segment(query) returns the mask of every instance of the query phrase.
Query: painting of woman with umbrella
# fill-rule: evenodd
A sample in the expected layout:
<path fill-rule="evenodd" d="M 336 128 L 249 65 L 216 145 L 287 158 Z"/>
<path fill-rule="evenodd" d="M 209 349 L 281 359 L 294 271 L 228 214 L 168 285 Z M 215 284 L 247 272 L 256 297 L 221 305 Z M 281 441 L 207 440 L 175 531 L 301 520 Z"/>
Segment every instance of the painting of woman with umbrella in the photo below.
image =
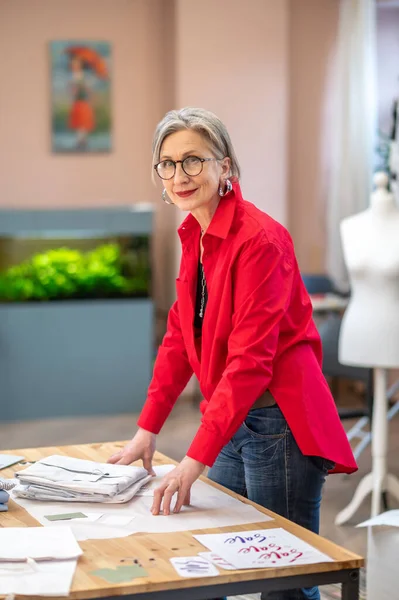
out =
<path fill-rule="evenodd" d="M 105 42 L 51 42 L 52 70 L 52 144 L 54 152 L 99 152 L 110 151 L 111 147 L 110 80 L 110 45 Z"/>

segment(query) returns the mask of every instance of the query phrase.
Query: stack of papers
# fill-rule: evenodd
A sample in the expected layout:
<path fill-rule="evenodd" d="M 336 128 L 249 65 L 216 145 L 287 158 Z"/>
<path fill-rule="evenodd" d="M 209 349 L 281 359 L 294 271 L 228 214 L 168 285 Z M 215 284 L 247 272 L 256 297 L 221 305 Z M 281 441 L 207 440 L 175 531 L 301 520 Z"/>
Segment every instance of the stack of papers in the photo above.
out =
<path fill-rule="evenodd" d="M 70 529 L 66 528 L 57 531 L 40 527 L 15 528 L 11 527 L 0 529 L 0 594 L 16 594 L 49 596 L 59 595 L 68 596 L 78 559 L 82 552 Z"/>
<path fill-rule="evenodd" d="M 140 488 L 152 478 L 144 468 L 139 467 L 102 463 L 65 456 L 54 455 L 39 461 L 16 474 L 19 484 L 13 491 L 13 495 L 26 499 L 46 501 L 121 503 L 126 502 L 133 498 Z"/>

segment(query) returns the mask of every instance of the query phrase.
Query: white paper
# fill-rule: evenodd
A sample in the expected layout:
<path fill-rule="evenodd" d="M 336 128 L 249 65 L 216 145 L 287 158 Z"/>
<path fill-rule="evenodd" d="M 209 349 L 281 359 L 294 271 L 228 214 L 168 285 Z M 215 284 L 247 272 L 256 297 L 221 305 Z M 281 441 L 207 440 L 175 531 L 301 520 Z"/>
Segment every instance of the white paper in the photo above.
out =
<path fill-rule="evenodd" d="M 44 515 L 57 514 L 62 514 L 65 510 L 65 502 L 39 502 L 20 498 L 12 496 L 14 501 L 21 506 L 40 523 L 45 527 L 57 529 L 67 527 L 71 529 L 77 541 L 82 541 L 90 539 L 108 539 L 125 537 L 137 532 L 137 528 L 134 524 L 134 518 L 136 514 L 129 503 L 121 505 L 117 504 L 81 503 L 73 503 L 73 512 L 81 512 L 89 517 L 69 520 L 48 521 Z M 114 516 L 122 516 L 130 522 L 123 527 L 106 523 L 103 519 Z M 126 511 L 119 512 L 118 509 L 124 507 Z"/>
<path fill-rule="evenodd" d="M 101 518 L 103 515 L 103 513 L 96 513 L 87 512 L 83 513 L 89 521 L 94 522 Z M 83 521 L 85 520 L 82 517 L 81 519 L 77 519 Z"/>
<path fill-rule="evenodd" d="M 25 460 L 23 456 L 6 454 L 0 454 L 0 469 L 4 469 L 17 463 L 23 460 Z"/>
<path fill-rule="evenodd" d="M 238 569 L 274 567 L 309 564 L 324 562 L 332 562 L 332 559 L 290 533 L 281 528 L 268 529 L 217 534 L 194 535 L 196 539 L 206 547 L 226 560 Z"/>
<path fill-rule="evenodd" d="M 84 519 L 65 521 L 48 521 L 44 516 L 50 514 L 57 514 L 65 512 L 65 502 L 41 502 L 15 497 L 11 491 L 12 499 L 20 505 L 39 522 L 46 527 L 61 527 L 70 526 L 77 540 L 118 538 L 127 536 L 137 532 L 158 533 L 164 533 L 205 529 L 264 522 L 272 520 L 269 516 L 202 481 L 196 481 L 192 488 L 191 497 L 191 506 L 182 508 L 181 513 L 167 516 L 160 515 L 156 516 L 152 515 L 150 511 L 153 501 L 153 496 L 136 496 L 124 504 L 94 503 L 73 503 L 73 512 L 81 512 L 86 515 L 88 511 L 106 516 L 121 516 L 130 517 L 130 522 L 124 526 L 102 526 L 103 518 L 93 522 Z M 175 465 L 163 465 L 154 467 L 157 476 L 161 477 Z"/>
<path fill-rule="evenodd" d="M 71 560 L 55 561 L 48 561 L 36 563 L 34 567 L 26 563 L 0 563 L 0 594 L 13 594 L 47 596 L 68 596 L 70 591 L 71 586 L 77 563 L 76 559 Z"/>
<path fill-rule="evenodd" d="M 177 466 L 173 464 L 164 465 L 157 466 L 153 469 L 156 473 L 156 476 L 151 478 L 145 485 L 141 487 L 139 491 L 135 494 L 138 496 L 148 496 L 153 497 L 155 489 L 161 484 L 162 478 Z"/>
<path fill-rule="evenodd" d="M 192 490 L 190 506 L 183 506 L 180 513 L 165 516 L 161 514 L 157 516 L 151 515 L 150 510 L 154 498 L 144 497 L 134 499 L 132 505 L 138 514 L 137 525 L 138 531 L 152 533 L 160 532 L 165 533 L 183 531 L 193 531 L 203 529 L 216 528 L 249 523 L 257 523 L 271 520 L 271 518 L 253 507 L 242 502 L 202 482 L 196 482 Z M 173 508 L 175 498 L 172 503 Z M 205 495 L 210 492 L 209 496 Z"/>
<path fill-rule="evenodd" d="M 201 552 L 197 555 L 203 558 L 204 558 L 216 566 L 221 568 L 225 570 L 237 570 L 235 566 L 228 562 L 224 559 L 218 555 L 212 552 Z"/>
<path fill-rule="evenodd" d="M 100 525 L 115 526 L 120 527 L 127 526 L 135 517 L 131 515 L 124 516 L 126 515 L 103 515 L 98 522 Z"/>
<path fill-rule="evenodd" d="M 28 558 L 35 560 L 60 559 L 67 559 L 76 558 L 82 554 L 82 551 L 74 536 L 70 527 L 65 527 L 61 530 L 56 531 L 45 527 L 9 527 L 0 529 L 0 561 L 22 561 Z"/>
<path fill-rule="evenodd" d="M 390 526 L 399 527 L 399 510 L 391 510 L 376 516 L 357 525 L 357 527 L 378 526 Z"/>
<path fill-rule="evenodd" d="M 170 561 L 179 575 L 182 577 L 210 577 L 219 575 L 219 573 L 215 566 L 205 559 L 198 556 L 193 556 L 189 557 L 176 557 L 170 558 Z"/>

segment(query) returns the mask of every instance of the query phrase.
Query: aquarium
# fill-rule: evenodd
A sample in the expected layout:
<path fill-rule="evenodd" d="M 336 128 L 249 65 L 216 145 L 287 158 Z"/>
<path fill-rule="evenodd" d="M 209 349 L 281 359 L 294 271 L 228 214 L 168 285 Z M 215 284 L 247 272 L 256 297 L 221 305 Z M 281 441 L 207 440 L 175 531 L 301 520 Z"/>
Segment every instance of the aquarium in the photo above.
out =
<path fill-rule="evenodd" d="M 0 210 L 0 343 L 2 350 L 0 365 L 0 395 L 2 399 L 1 420 L 5 421 L 139 412 L 145 400 L 152 371 L 154 351 L 153 319 L 154 309 L 151 285 L 151 246 L 153 213 L 151 205 L 135 205 L 130 207 L 62 210 Z"/>
<path fill-rule="evenodd" d="M 74 235 L 60 234 L 56 236 L 45 232 L 41 236 L 21 235 L 0 238 L 0 302 L 51 302 L 69 300 L 130 298 L 145 298 L 151 296 L 150 236 L 141 234 L 104 235 L 76 231 Z"/>

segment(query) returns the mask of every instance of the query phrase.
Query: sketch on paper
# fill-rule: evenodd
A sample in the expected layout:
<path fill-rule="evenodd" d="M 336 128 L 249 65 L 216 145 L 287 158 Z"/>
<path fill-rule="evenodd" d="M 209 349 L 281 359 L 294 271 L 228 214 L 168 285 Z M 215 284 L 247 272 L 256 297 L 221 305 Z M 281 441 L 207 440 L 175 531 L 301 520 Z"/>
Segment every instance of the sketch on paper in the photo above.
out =
<path fill-rule="evenodd" d="M 182 577 L 210 577 L 219 575 L 219 572 L 213 564 L 204 558 L 197 556 L 190 557 L 174 557 L 170 558 L 170 561 L 179 575 Z"/>

